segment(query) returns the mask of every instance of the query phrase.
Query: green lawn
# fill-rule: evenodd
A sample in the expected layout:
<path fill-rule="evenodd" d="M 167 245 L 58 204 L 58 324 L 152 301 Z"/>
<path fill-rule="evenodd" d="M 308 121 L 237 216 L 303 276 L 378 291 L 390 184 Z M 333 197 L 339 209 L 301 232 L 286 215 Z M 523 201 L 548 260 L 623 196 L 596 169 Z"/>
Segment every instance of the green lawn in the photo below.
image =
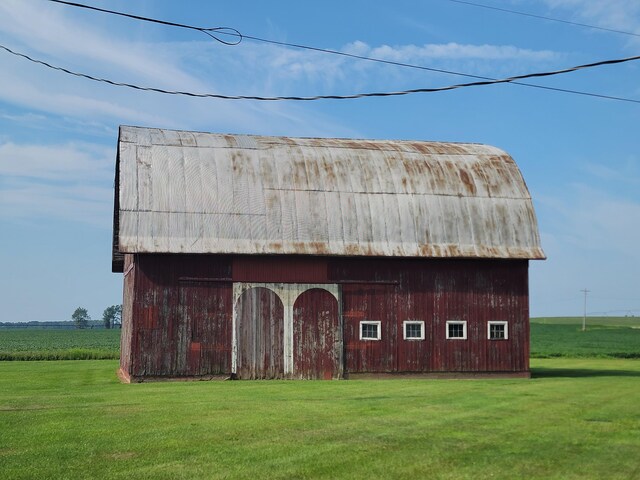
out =
<path fill-rule="evenodd" d="M 120 338 L 120 329 L 89 329 L 77 330 L 55 329 L 10 329 L 2 328 L 0 332 L 0 360 L 38 360 L 115 359 L 119 358 Z"/>
<path fill-rule="evenodd" d="M 226 478 L 306 478 L 555 479 L 640 479 L 640 360 L 607 359 L 532 359 L 533 379 L 484 380 L 289 381 L 175 382 L 123 385 L 115 377 L 117 361 L 0 362 L 0 479 L 117 478 Z"/>

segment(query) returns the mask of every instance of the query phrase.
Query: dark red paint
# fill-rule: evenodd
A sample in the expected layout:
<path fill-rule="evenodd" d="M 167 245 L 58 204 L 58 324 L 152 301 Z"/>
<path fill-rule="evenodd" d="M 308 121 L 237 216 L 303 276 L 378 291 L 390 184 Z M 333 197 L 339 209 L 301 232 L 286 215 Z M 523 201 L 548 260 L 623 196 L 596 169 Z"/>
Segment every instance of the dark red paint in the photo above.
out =
<path fill-rule="evenodd" d="M 409 372 L 526 373 L 529 369 L 528 260 L 468 260 L 286 256 L 244 256 L 135 254 L 124 257 L 124 288 L 121 369 L 124 377 L 134 380 L 157 377 L 201 377 L 232 374 L 233 282 L 339 284 L 340 304 L 325 290 L 314 287 L 295 300 L 293 331 L 294 341 L 293 378 L 318 378 L 339 377 L 344 374 Z M 238 376 L 242 378 L 279 378 L 283 376 L 283 306 L 276 294 L 266 289 L 257 289 L 241 296 L 242 304 L 237 306 Z M 425 321 L 425 340 L 403 340 L 402 324 L 406 320 Z M 380 320 L 382 337 L 379 341 L 358 339 L 361 320 Z M 446 340 L 446 320 L 463 320 L 467 322 L 467 340 Z M 491 320 L 507 321 L 509 338 L 505 340 L 487 340 L 487 322 Z"/>

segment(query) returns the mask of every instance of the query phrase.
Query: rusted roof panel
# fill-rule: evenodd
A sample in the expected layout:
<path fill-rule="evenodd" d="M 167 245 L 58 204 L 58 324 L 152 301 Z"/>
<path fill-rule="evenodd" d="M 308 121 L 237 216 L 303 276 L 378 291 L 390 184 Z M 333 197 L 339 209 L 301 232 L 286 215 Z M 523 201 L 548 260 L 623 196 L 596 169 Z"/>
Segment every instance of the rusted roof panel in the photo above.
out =
<path fill-rule="evenodd" d="M 118 253 L 143 253 L 307 254 L 318 255 L 544 259 L 531 198 L 517 165 L 507 153 L 486 145 L 426 142 L 272 137 L 188 132 L 121 126 L 118 149 L 119 173 L 116 188 L 119 202 L 114 214 L 118 216 L 117 227 Z"/>

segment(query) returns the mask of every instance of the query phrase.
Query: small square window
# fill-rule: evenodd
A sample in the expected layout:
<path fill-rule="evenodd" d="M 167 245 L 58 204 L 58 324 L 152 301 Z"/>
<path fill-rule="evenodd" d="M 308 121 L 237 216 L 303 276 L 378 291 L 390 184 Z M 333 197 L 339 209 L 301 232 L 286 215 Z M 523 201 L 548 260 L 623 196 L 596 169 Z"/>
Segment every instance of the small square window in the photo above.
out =
<path fill-rule="evenodd" d="M 508 323 L 505 321 L 488 321 L 488 339 L 493 340 L 504 340 L 508 339 Z"/>
<path fill-rule="evenodd" d="M 404 340 L 424 340 L 425 336 L 424 327 L 424 321 L 403 321 Z"/>
<path fill-rule="evenodd" d="M 446 321 L 446 339 L 467 339 L 467 321 Z"/>
<path fill-rule="evenodd" d="M 360 340 L 381 340 L 381 321 L 360 321 Z"/>

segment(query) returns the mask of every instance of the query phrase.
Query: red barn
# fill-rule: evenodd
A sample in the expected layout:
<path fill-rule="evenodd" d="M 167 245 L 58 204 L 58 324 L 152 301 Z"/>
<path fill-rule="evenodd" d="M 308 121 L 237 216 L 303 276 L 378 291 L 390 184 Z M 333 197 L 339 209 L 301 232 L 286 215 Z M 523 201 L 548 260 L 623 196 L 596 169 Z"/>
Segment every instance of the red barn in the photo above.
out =
<path fill-rule="evenodd" d="M 375 374 L 471 375 L 486 374 L 529 375 L 529 323 L 528 260 L 544 258 L 530 195 L 515 161 L 502 150 L 479 144 L 276 137 L 213 134 L 132 127 L 120 127 L 116 169 L 113 243 L 113 272 L 124 272 L 124 290 L 120 377 L 127 381 L 163 378 L 266 378 L 333 379 Z"/>

